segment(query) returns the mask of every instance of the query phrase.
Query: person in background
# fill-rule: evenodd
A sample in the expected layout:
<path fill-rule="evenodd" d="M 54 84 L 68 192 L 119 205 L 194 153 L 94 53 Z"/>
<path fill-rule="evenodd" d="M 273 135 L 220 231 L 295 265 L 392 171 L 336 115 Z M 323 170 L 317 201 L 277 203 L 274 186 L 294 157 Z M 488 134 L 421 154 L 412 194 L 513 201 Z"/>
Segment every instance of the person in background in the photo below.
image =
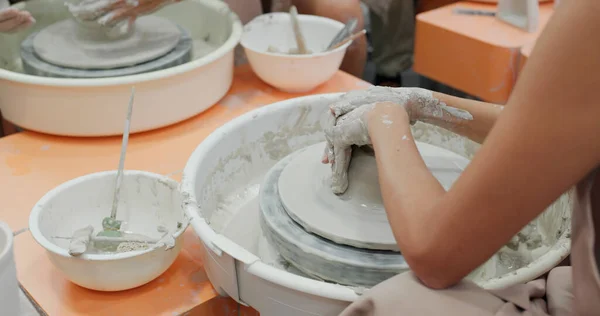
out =
<path fill-rule="evenodd" d="M 415 14 L 435 9 L 458 1 L 460 0 L 362 0 L 369 8 L 370 26 L 371 30 L 370 35 L 372 50 L 372 60 L 375 65 L 376 74 L 374 84 L 381 86 L 399 87 L 403 86 L 401 73 L 410 69 L 413 63 L 415 28 Z"/>
<path fill-rule="evenodd" d="M 373 84 L 377 85 L 398 87 L 402 86 L 402 78 L 401 73 L 412 67 L 413 59 L 415 24 L 415 0 L 367 0 L 363 1 L 369 6 L 370 25 L 371 29 L 370 36 L 372 48 L 372 60 L 375 65 L 376 76 Z"/>

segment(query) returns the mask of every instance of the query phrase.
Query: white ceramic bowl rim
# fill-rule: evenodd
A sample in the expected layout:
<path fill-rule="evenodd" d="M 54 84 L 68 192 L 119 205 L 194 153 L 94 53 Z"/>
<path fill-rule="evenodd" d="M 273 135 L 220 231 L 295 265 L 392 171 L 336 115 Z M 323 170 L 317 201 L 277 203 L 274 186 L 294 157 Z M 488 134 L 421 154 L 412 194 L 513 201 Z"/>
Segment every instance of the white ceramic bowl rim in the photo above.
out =
<path fill-rule="evenodd" d="M 72 257 L 67 250 L 54 244 L 43 235 L 39 227 L 38 220 L 43 210 L 42 206 L 49 202 L 57 194 L 81 183 L 95 178 L 99 178 L 114 174 L 118 171 L 110 170 L 85 175 L 78 177 L 63 183 L 49 191 L 36 203 L 31 212 L 29 219 L 29 230 L 36 241 L 47 250 L 64 257 Z M 137 256 L 146 253 L 158 250 L 161 248 L 151 248 L 149 249 L 112 254 L 86 254 L 76 257 L 84 260 L 105 261 L 118 260 Z M 174 180 L 166 176 L 149 172 L 137 170 L 124 170 L 124 175 L 140 175 L 162 181 L 168 184 L 175 190 L 179 190 L 179 184 Z M 179 237 L 186 229 L 188 220 L 184 220 L 182 227 L 175 232 L 172 236 L 175 238 Z M 184 219 L 187 215 L 183 212 Z"/>
<path fill-rule="evenodd" d="M 4 69 L 0 69 L 0 78 L 27 84 L 34 84 L 47 86 L 72 87 L 106 86 L 117 85 L 132 84 L 166 78 L 195 69 L 213 62 L 235 48 L 242 36 L 242 25 L 237 15 L 229 9 L 228 5 L 220 1 L 198 1 L 205 5 L 212 8 L 217 11 L 222 10 L 227 10 L 232 27 L 231 33 L 227 40 L 218 48 L 214 51 L 202 57 L 180 65 L 161 70 L 145 73 L 125 76 L 105 78 L 91 78 L 87 79 L 73 78 L 57 78 L 37 76 L 15 72 Z"/>
<path fill-rule="evenodd" d="M 265 51 L 260 51 L 252 48 L 246 45 L 244 40 L 246 32 L 245 31 L 241 38 L 240 45 L 245 49 L 261 54 L 267 55 L 269 56 L 288 57 L 292 59 L 307 59 L 322 56 L 326 56 L 334 53 L 339 51 L 346 50 L 354 41 L 350 41 L 332 50 L 308 54 L 292 54 L 280 53 Z M 336 25 L 344 26 L 344 24 L 336 20 L 324 17 L 312 15 L 298 15 L 299 20 L 304 21 L 325 21 L 328 23 Z M 281 12 L 275 12 L 261 15 L 255 18 L 248 23 L 247 23 L 245 27 L 252 26 L 253 23 L 268 16 L 280 16 L 284 15 L 288 17 L 289 13 Z"/>
<path fill-rule="evenodd" d="M 0 263 L 5 258 L 10 251 L 12 251 L 14 239 L 13 233 L 8 224 L 0 221 L 0 234 L 5 234 L 6 236 L 6 244 L 4 247 L 4 249 L 0 249 Z"/>

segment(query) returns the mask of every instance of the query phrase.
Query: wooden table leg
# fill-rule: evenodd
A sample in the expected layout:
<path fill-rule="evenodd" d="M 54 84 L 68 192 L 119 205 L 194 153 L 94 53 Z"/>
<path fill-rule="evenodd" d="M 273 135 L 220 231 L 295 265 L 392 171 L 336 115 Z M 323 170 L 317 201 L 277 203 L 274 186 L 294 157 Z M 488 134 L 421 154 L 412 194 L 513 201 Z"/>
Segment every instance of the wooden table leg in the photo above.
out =
<path fill-rule="evenodd" d="M 0 133 L 0 137 L 6 136 L 17 133 L 18 132 L 15 125 L 5 120 L 2 116 L 1 111 L 0 113 L 0 126 L 1 124 Z"/>

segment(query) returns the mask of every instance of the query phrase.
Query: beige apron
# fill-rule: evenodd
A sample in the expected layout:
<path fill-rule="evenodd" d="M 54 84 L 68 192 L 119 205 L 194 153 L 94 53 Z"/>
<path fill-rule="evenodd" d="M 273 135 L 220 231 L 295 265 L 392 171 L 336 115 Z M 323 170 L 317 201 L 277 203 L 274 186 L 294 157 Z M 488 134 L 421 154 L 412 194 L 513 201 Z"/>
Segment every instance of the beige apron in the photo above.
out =
<path fill-rule="evenodd" d="M 524 284 L 497 291 L 486 291 L 470 282 L 464 281 L 451 288 L 443 290 L 433 290 L 426 287 L 411 273 L 401 274 L 376 286 L 342 312 L 341 316 L 362 315 L 381 316 L 398 315 L 459 315 L 463 316 L 480 315 L 544 315 L 561 316 L 572 315 L 585 316 L 600 315 L 600 277 L 597 263 L 597 259 L 600 255 L 600 236 L 596 236 L 595 231 L 600 230 L 600 172 L 594 172 L 577 185 L 577 194 L 573 209 L 572 226 L 572 237 L 571 266 L 557 267 L 551 270 L 546 279 L 540 279 Z"/>

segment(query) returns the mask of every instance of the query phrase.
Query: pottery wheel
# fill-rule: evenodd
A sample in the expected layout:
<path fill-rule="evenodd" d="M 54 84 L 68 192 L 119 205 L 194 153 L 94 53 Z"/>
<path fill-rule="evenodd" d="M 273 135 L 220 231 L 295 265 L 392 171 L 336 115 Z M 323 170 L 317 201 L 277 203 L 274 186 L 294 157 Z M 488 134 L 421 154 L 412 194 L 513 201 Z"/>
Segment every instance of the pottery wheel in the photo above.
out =
<path fill-rule="evenodd" d="M 147 62 L 127 67 L 107 69 L 83 69 L 63 67 L 52 64 L 40 59 L 33 49 L 33 42 L 37 33 L 30 34 L 21 44 L 21 59 L 25 73 L 32 75 L 59 78 L 104 78 L 124 76 L 146 73 L 174 67 L 188 62 L 192 59 L 193 40 L 188 31 L 179 26 L 177 26 L 181 35 L 178 43 L 173 50 L 162 56 Z"/>
<path fill-rule="evenodd" d="M 398 251 L 398 247 L 387 219 L 380 192 L 375 158 L 359 149 L 354 151 L 349 171 L 349 188 L 343 195 L 336 195 L 330 190 L 331 178 L 331 169 L 329 165 L 322 164 L 319 159 L 325 145 L 321 143 L 309 147 L 297 154 L 282 172 L 278 182 L 279 195 L 283 206 L 289 216 L 302 226 L 309 232 L 316 234 L 337 243 L 367 249 Z M 469 162 L 467 159 L 452 152 L 432 145 L 417 142 L 417 146 L 427 165 L 437 179 L 447 190 Z"/>
<path fill-rule="evenodd" d="M 372 286 L 409 269 L 402 255 L 397 252 L 362 249 L 338 244 L 307 232 L 287 215 L 279 198 L 278 183 L 281 172 L 297 153 L 293 153 L 280 161 L 268 172 L 261 186 L 259 199 L 261 228 L 267 240 L 285 260 L 302 272 L 314 278 L 352 286 Z"/>
<path fill-rule="evenodd" d="M 58 66 L 82 69 L 107 69 L 131 66 L 155 59 L 168 53 L 178 44 L 181 33 L 175 24 L 166 19 L 154 16 L 147 16 L 137 19 L 134 32 L 131 36 L 121 40 L 110 40 L 96 41 L 84 40 L 78 37 L 76 22 L 70 19 L 58 22 L 49 26 L 38 33 L 33 40 L 33 47 L 36 53 L 42 60 Z"/>
<path fill-rule="evenodd" d="M 324 147 L 324 142 L 300 150 L 291 154 L 278 162 L 266 175 L 262 185 L 259 198 L 262 230 L 269 243 L 279 252 L 282 257 L 299 270 L 315 278 L 351 286 L 373 286 L 409 268 L 400 252 L 386 250 L 370 249 L 348 245 L 352 243 L 372 246 L 382 246 L 397 250 L 387 219 L 383 209 L 376 176 L 365 177 L 369 165 L 363 171 L 352 169 L 358 165 L 374 163 L 374 157 L 358 152 L 353 157 L 355 166 L 350 169 L 350 189 L 342 196 L 332 195 L 327 177 L 331 172 L 329 166 L 321 164 L 319 158 Z M 447 190 L 469 161 L 449 151 L 423 143 L 416 143 L 426 163 Z M 365 234 L 356 234 L 365 229 L 365 225 L 373 225 L 387 231 L 392 240 L 393 245 L 388 241 L 374 240 Z M 338 222 L 344 222 L 356 231 L 346 233 L 350 238 L 350 242 L 339 236 L 340 229 L 338 224 L 331 226 L 318 226 L 319 222 L 326 225 L 326 217 L 333 218 Z M 286 188 L 284 175 L 299 167 L 303 168 L 300 172 L 287 175 L 295 183 Z M 351 217 L 337 212 L 367 212 L 366 216 Z M 313 220 L 313 213 L 302 211 L 310 208 L 320 213 L 320 220 Z M 361 192 L 360 187 L 364 189 L 367 183 L 374 183 L 374 189 L 367 193 Z M 356 184 L 357 177 L 365 176 L 363 184 Z M 329 209 L 321 201 L 327 201 L 335 208 Z M 330 233 L 329 228 L 336 229 L 337 235 Z M 288 203 L 284 208 L 283 195 Z M 292 196 L 297 196 L 297 201 L 292 202 Z M 359 224 L 357 218 L 366 221 Z M 279 190 L 285 187 L 288 193 Z M 358 162 L 364 158 L 366 162 Z"/>

